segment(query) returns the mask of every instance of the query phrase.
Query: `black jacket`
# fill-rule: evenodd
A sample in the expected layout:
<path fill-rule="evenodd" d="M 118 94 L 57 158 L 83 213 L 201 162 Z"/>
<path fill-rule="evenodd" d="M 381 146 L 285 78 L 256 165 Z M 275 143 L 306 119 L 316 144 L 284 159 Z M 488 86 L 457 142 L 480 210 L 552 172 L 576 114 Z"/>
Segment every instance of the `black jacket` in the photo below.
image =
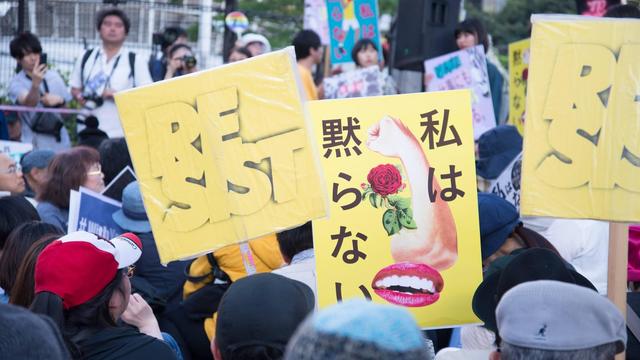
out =
<path fill-rule="evenodd" d="M 176 356 L 171 348 L 161 340 L 140 333 L 134 328 L 124 327 L 112 327 L 101 330 L 86 339 L 79 341 L 78 344 L 83 355 L 82 359 L 93 360 L 108 360 L 112 359 L 125 360 L 135 360 L 139 359 L 156 360 L 175 360 Z"/>

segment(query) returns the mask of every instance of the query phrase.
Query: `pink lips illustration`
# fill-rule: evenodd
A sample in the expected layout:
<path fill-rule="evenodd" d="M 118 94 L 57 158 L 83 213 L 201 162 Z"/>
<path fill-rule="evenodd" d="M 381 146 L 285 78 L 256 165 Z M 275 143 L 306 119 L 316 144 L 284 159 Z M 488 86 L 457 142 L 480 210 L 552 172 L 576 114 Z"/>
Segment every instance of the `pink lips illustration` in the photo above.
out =
<path fill-rule="evenodd" d="M 372 287 L 375 293 L 390 303 L 408 307 L 422 307 L 435 303 L 439 298 L 444 285 L 444 282 L 439 272 L 426 264 L 406 263 L 397 263 L 384 268 L 377 273 L 372 282 Z"/>

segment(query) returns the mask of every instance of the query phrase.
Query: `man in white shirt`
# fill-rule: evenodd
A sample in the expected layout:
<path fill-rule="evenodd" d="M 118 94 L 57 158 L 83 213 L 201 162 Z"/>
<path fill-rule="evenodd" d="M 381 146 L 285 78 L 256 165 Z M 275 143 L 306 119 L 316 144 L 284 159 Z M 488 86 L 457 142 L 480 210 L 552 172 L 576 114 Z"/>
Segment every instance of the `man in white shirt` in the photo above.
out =
<path fill-rule="evenodd" d="M 144 58 L 122 48 L 130 27 L 130 22 L 126 14 L 118 8 L 108 8 L 99 12 L 96 17 L 96 27 L 102 41 L 102 47 L 88 50 L 77 60 L 70 79 L 72 95 L 98 118 L 100 129 L 108 134 L 111 138 L 124 136 L 113 96 L 117 92 L 134 87 L 148 84 L 152 82 L 146 62 Z"/>
<path fill-rule="evenodd" d="M 316 274 L 315 267 L 315 261 L 313 245 L 313 238 L 311 222 L 307 223 L 296 228 L 284 231 L 277 234 L 280 250 L 287 265 L 273 271 L 272 272 L 304 283 L 312 289 L 316 300 L 316 309 L 317 307 Z"/>

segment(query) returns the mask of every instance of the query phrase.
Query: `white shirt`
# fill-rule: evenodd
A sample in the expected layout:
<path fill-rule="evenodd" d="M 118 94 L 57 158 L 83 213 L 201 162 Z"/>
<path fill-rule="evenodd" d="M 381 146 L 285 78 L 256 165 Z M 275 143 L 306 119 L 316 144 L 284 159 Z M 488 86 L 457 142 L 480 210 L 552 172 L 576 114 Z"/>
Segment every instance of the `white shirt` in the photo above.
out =
<path fill-rule="evenodd" d="M 129 51 L 122 47 L 119 52 L 108 61 L 105 52 L 102 48 L 94 49 L 84 65 L 83 79 L 81 79 L 81 64 L 84 53 L 77 58 L 70 80 L 71 87 L 83 89 L 83 94 L 94 94 L 101 95 L 107 86 L 117 92 L 134 87 L 134 80 L 131 76 L 131 69 L 129 63 Z M 124 136 L 115 103 L 112 99 L 104 101 L 103 105 L 93 110 L 92 114 L 98 118 L 100 124 L 99 128 L 107 133 L 111 138 Z M 134 65 L 135 69 L 135 87 L 152 83 L 146 60 L 141 56 L 136 56 Z"/>
<path fill-rule="evenodd" d="M 605 295 L 607 291 L 609 225 L 607 222 L 590 220 L 537 218 L 523 218 L 524 225 L 538 232 L 548 240 L 558 251 L 562 257 L 574 267 L 576 271 L 588 279 L 595 286 L 599 293 Z"/>
<path fill-rule="evenodd" d="M 318 309 L 318 300 L 316 288 L 316 278 L 315 259 L 313 249 L 307 249 L 295 255 L 291 261 L 291 263 L 280 268 L 272 271 L 272 273 L 278 274 L 297 281 L 303 282 L 313 290 L 315 301 L 315 308 Z"/>

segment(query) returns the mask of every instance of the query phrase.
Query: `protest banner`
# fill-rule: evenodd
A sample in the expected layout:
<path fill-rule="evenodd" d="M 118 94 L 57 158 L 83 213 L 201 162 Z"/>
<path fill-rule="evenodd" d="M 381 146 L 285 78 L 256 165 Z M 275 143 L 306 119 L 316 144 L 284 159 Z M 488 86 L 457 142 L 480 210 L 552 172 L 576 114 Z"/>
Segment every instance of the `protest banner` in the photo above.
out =
<path fill-rule="evenodd" d="M 526 39 L 511 43 L 508 45 L 509 59 L 509 119 L 508 123 L 516 127 L 522 136 L 524 133 L 524 125 L 526 110 L 526 96 L 530 49 L 530 39 Z"/>
<path fill-rule="evenodd" d="M 131 182 L 136 181 L 136 177 L 134 172 L 129 165 L 127 166 L 119 172 L 116 176 L 105 188 L 102 192 L 102 195 L 106 196 L 112 199 L 117 201 L 121 201 L 123 189 Z"/>
<path fill-rule="evenodd" d="M 522 154 L 520 152 L 495 180 L 491 182 L 488 192 L 495 194 L 508 201 L 518 209 L 520 208 L 521 171 L 522 161 Z"/>
<path fill-rule="evenodd" d="M 318 138 L 330 201 L 331 218 L 313 221 L 314 245 L 316 259 L 318 300 L 320 308 L 354 297 L 367 298 L 379 303 L 389 303 L 404 306 L 413 313 L 421 327 L 440 327 L 479 322 L 471 308 L 471 298 L 482 278 L 473 137 L 471 123 L 470 94 L 467 90 L 433 93 L 421 93 L 379 97 L 316 101 L 308 103 Z"/>
<path fill-rule="evenodd" d="M 33 150 L 33 145 L 30 143 L 24 143 L 13 141 L 0 140 L 0 153 L 5 153 L 11 157 L 15 162 L 19 163 L 23 155 Z"/>
<path fill-rule="evenodd" d="M 367 38 L 372 40 L 376 45 L 379 50 L 381 49 L 379 28 L 378 25 L 378 7 L 377 0 L 326 0 L 326 7 L 328 19 L 331 61 L 332 64 L 353 63 L 351 56 L 351 52 L 354 44 L 361 38 Z M 380 57 L 382 51 L 378 51 Z"/>
<path fill-rule="evenodd" d="M 474 139 L 478 139 L 482 134 L 496 125 L 485 55 L 482 45 L 461 50 L 427 60 L 423 63 L 428 81 L 426 91 L 435 91 L 464 89 L 468 88 L 472 90 L 472 103 Z"/>
<path fill-rule="evenodd" d="M 532 20 L 531 56 L 522 174 L 521 212 L 525 215 L 611 220 L 609 240 L 608 295 L 624 315 L 626 311 L 627 224 L 618 222 L 640 222 L 640 106 L 638 108 L 640 75 L 640 20 L 569 16 L 535 15 Z"/>
<path fill-rule="evenodd" d="M 338 75 L 326 78 L 323 81 L 325 99 L 333 99 L 359 97 L 376 96 L 383 95 L 383 91 L 386 79 L 377 65 L 369 67 L 346 72 Z"/>
<path fill-rule="evenodd" d="M 305 118 L 293 47 L 145 87 L 117 93 L 116 102 L 162 263 L 187 258 L 213 251 L 223 246 L 255 238 L 302 224 L 311 219 L 325 216 L 327 204 L 318 161 L 313 155 L 309 121 Z"/>
<path fill-rule="evenodd" d="M 72 190 L 71 193 L 69 207 L 69 213 L 68 232 L 83 231 L 90 232 L 103 239 L 110 239 L 126 232 L 116 224 L 112 217 L 113 213 L 121 209 L 121 203 L 85 188 L 81 187 L 78 191 Z"/>
<path fill-rule="evenodd" d="M 535 21 L 531 45 L 531 59 L 527 101 L 527 118 L 525 132 L 521 207 L 523 214 L 537 216 L 551 216 L 567 218 L 586 218 L 615 221 L 640 221 L 640 109 L 638 101 L 640 74 L 640 20 L 632 19 L 585 18 L 568 16 L 533 16 Z"/>
<path fill-rule="evenodd" d="M 305 0 L 304 3 L 303 26 L 304 29 L 309 29 L 315 31 L 320 37 L 322 45 L 330 45 L 329 34 L 329 28 L 326 4 L 325 0 Z"/>

